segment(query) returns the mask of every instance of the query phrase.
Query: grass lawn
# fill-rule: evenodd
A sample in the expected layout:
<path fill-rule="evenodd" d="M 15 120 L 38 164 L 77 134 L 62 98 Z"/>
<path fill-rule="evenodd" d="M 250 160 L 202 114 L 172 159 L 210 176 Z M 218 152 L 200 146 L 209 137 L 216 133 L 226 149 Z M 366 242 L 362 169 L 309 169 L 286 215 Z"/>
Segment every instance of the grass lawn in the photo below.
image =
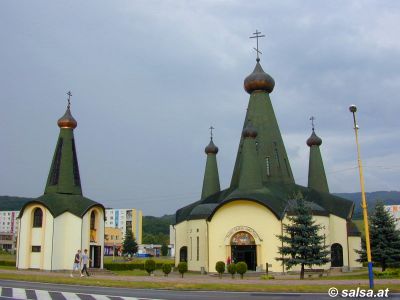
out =
<path fill-rule="evenodd" d="M 325 285 L 304 285 L 300 286 L 294 285 L 271 285 L 249 284 L 237 284 L 215 283 L 201 283 L 197 284 L 191 283 L 179 282 L 179 278 L 174 282 L 136 282 L 116 280 L 109 280 L 97 278 L 83 278 L 57 277 L 49 275 L 6 274 L 2 273 L 0 275 L 0 279 L 18 280 L 34 282 L 43 282 L 61 284 L 68 284 L 113 287 L 138 288 L 157 289 L 180 290 L 205 290 L 228 291 L 243 291 L 266 292 L 315 292 L 326 293 L 328 289 L 332 286 L 331 284 Z M 397 284 L 375 284 L 375 290 L 389 288 L 390 292 L 400 292 L 400 286 Z M 355 285 L 338 285 L 338 290 L 347 289 L 354 289 Z M 358 287 L 367 289 L 368 285 L 361 285 Z"/>
<path fill-rule="evenodd" d="M 127 263 L 131 262 L 138 263 L 144 263 L 146 260 L 151 259 L 159 263 L 173 263 L 174 261 L 174 259 L 169 257 L 159 257 L 139 258 L 133 257 L 132 256 L 131 261 L 125 260 L 125 257 L 120 257 L 116 256 L 113 261 L 113 257 L 111 256 L 104 256 L 104 263 L 111 263 L 115 262 L 116 263 L 121 263 L 125 262 Z"/>
<path fill-rule="evenodd" d="M 15 255 L 7 254 L 0 254 L 0 261 L 16 261 L 16 257 Z"/>

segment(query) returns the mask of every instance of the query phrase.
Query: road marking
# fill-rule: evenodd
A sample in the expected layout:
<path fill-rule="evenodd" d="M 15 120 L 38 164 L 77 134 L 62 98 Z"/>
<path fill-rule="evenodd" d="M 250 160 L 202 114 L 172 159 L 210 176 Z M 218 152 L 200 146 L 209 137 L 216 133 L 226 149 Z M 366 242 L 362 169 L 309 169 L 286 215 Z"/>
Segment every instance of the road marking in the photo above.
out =
<path fill-rule="evenodd" d="M 81 300 L 81 299 L 77 294 L 73 293 L 65 292 L 61 292 L 62 295 L 68 300 Z"/>
<path fill-rule="evenodd" d="M 104 295 L 95 294 L 91 294 L 92 297 L 97 300 L 110 300 L 110 298 Z"/>
<path fill-rule="evenodd" d="M 52 300 L 52 298 L 50 294 L 49 293 L 49 292 L 42 290 L 35 290 L 35 291 L 37 298 L 37 299 L 44 300 Z"/>
<path fill-rule="evenodd" d="M 27 299 L 27 295 L 26 294 L 25 289 L 19 288 L 13 288 L 12 291 L 13 291 L 12 294 L 14 298 L 19 299 Z"/>

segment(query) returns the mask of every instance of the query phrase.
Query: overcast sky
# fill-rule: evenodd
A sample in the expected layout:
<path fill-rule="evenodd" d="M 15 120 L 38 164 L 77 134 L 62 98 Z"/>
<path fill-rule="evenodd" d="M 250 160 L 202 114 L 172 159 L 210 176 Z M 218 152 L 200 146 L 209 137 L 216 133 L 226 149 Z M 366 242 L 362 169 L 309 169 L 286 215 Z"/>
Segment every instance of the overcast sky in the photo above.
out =
<path fill-rule="evenodd" d="M 254 41 L 248 37 L 257 29 L 267 36 L 260 41 L 262 67 L 275 79 L 276 85 L 271 97 L 297 184 L 307 185 L 308 161 L 309 150 L 305 142 L 311 133 L 310 116 L 316 117 L 316 133 L 324 140 L 321 148 L 331 192 L 359 192 L 355 142 L 352 119 L 347 107 L 353 103 L 358 105 L 361 149 L 367 191 L 386 190 L 399 190 L 400 160 L 399 156 L 400 116 L 400 1 L 159 1 L 77 1 L 1 0 L 0 5 L 0 139 L 0 195 L 35 197 L 43 193 L 59 130 L 56 123 L 66 109 L 66 91 L 71 90 L 73 95 L 71 110 L 78 123 L 75 136 L 84 195 L 109 207 L 142 209 L 145 216 L 169 214 L 200 198 L 206 157 L 203 150 L 209 141 L 209 125 L 215 126 L 215 143 L 219 148 L 218 159 L 221 187 L 229 186 L 249 96 L 243 89 L 243 80 L 253 69 L 255 64 Z"/>

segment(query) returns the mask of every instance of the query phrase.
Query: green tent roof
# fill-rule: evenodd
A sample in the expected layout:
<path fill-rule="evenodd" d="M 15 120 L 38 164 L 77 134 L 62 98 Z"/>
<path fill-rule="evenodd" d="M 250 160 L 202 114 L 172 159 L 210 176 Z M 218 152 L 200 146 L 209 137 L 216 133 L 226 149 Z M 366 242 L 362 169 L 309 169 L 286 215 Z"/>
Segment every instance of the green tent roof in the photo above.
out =
<path fill-rule="evenodd" d="M 41 196 L 26 203 L 22 208 L 19 217 L 22 217 L 25 207 L 30 204 L 35 203 L 41 204 L 45 206 L 55 218 L 60 215 L 67 211 L 81 218 L 89 209 L 95 206 L 99 206 L 104 210 L 104 206 L 101 204 L 80 195 L 60 194 L 55 193 L 53 194 L 45 194 Z"/>
<path fill-rule="evenodd" d="M 237 200 L 247 200 L 254 201 L 268 208 L 275 214 L 278 219 L 282 219 L 286 212 L 290 211 L 294 199 L 300 195 L 310 206 L 315 215 L 325 215 L 332 214 L 345 219 L 350 219 L 352 215 L 354 207 L 354 202 L 330 194 L 321 192 L 295 184 L 271 183 L 263 185 L 262 189 L 252 190 L 241 190 L 237 188 L 229 188 L 214 194 L 203 200 L 195 202 L 187 206 L 180 209 L 176 212 L 176 224 L 186 220 L 197 219 L 206 219 L 211 220 L 215 212 L 222 206 L 227 203 Z"/>

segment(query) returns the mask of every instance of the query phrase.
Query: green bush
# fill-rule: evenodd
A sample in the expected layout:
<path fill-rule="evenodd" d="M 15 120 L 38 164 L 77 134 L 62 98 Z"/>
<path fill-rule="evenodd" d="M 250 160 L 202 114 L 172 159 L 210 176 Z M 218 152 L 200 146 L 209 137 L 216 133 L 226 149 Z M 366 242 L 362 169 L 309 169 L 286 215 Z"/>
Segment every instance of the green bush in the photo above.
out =
<path fill-rule="evenodd" d="M 124 271 L 137 269 L 141 270 L 145 270 L 143 261 L 139 263 L 137 262 L 128 262 L 126 263 L 106 263 L 104 264 L 104 268 L 109 270 L 112 271 Z M 157 262 L 156 265 L 156 269 L 162 269 L 162 267 L 164 263 Z M 174 265 L 173 261 L 172 263 L 168 263 L 166 264 L 170 264 L 172 268 Z M 12 264 L 15 265 L 15 263 Z M 1 261 L 0 264 L 1 266 Z"/>
<path fill-rule="evenodd" d="M 149 276 L 156 268 L 156 264 L 154 260 L 150 259 L 148 260 L 146 260 L 144 264 L 144 269 L 148 272 Z"/>
<path fill-rule="evenodd" d="M 185 274 L 188 270 L 188 266 L 186 262 L 180 262 L 178 265 L 178 270 L 182 277 L 183 278 L 184 276 L 184 272 Z"/>
<path fill-rule="evenodd" d="M 380 278 L 399 278 L 400 276 L 400 269 L 389 268 L 382 272 L 380 271 L 373 271 L 375 277 Z"/>
<path fill-rule="evenodd" d="M 169 276 L 168 275 L 171 271 L 172 269 L 171 264 L 163 264 L 162 269 L 163 272 L 165 276 Z"/>
<path fill-rule="evenodd" d="M 225 263 L 222 261 L 217 261 L 216 264 L 215 268 L 218 273 L 219 273 L 219 277 L 222 278 L 222 275 L 225 271 Z"/>
<path fill-rule="evenodd" d="M 236 272 L 236 264 L 234 263 L 232 263 L 228 265 L 227 268 L 228 272 L 231 274 L 232 278 L 233 279 Z"/>
<path fill-rule="evenodd" d="M 236 270 L 239 275 L 240 273 L 241 279 L 243 279 L 243 275 L 247 272 L 248 268 L 246 263 L 244 262 L 238 262 L 236 265 Z"/>
<path fill-rule="evenodd" d="M 261 278 L 262 280 L 266 280 L 275 279 L 275 277 L 271 275 L 262 275 Z"/>
<path fill-rule="evenodd" d="M 16 266 L 16 262 L 14 261 L 6 261 L 2 260 L 1 262 L 0 260 L 0 265 L 3 266 L 14 266 L 14 267 Z"/>

